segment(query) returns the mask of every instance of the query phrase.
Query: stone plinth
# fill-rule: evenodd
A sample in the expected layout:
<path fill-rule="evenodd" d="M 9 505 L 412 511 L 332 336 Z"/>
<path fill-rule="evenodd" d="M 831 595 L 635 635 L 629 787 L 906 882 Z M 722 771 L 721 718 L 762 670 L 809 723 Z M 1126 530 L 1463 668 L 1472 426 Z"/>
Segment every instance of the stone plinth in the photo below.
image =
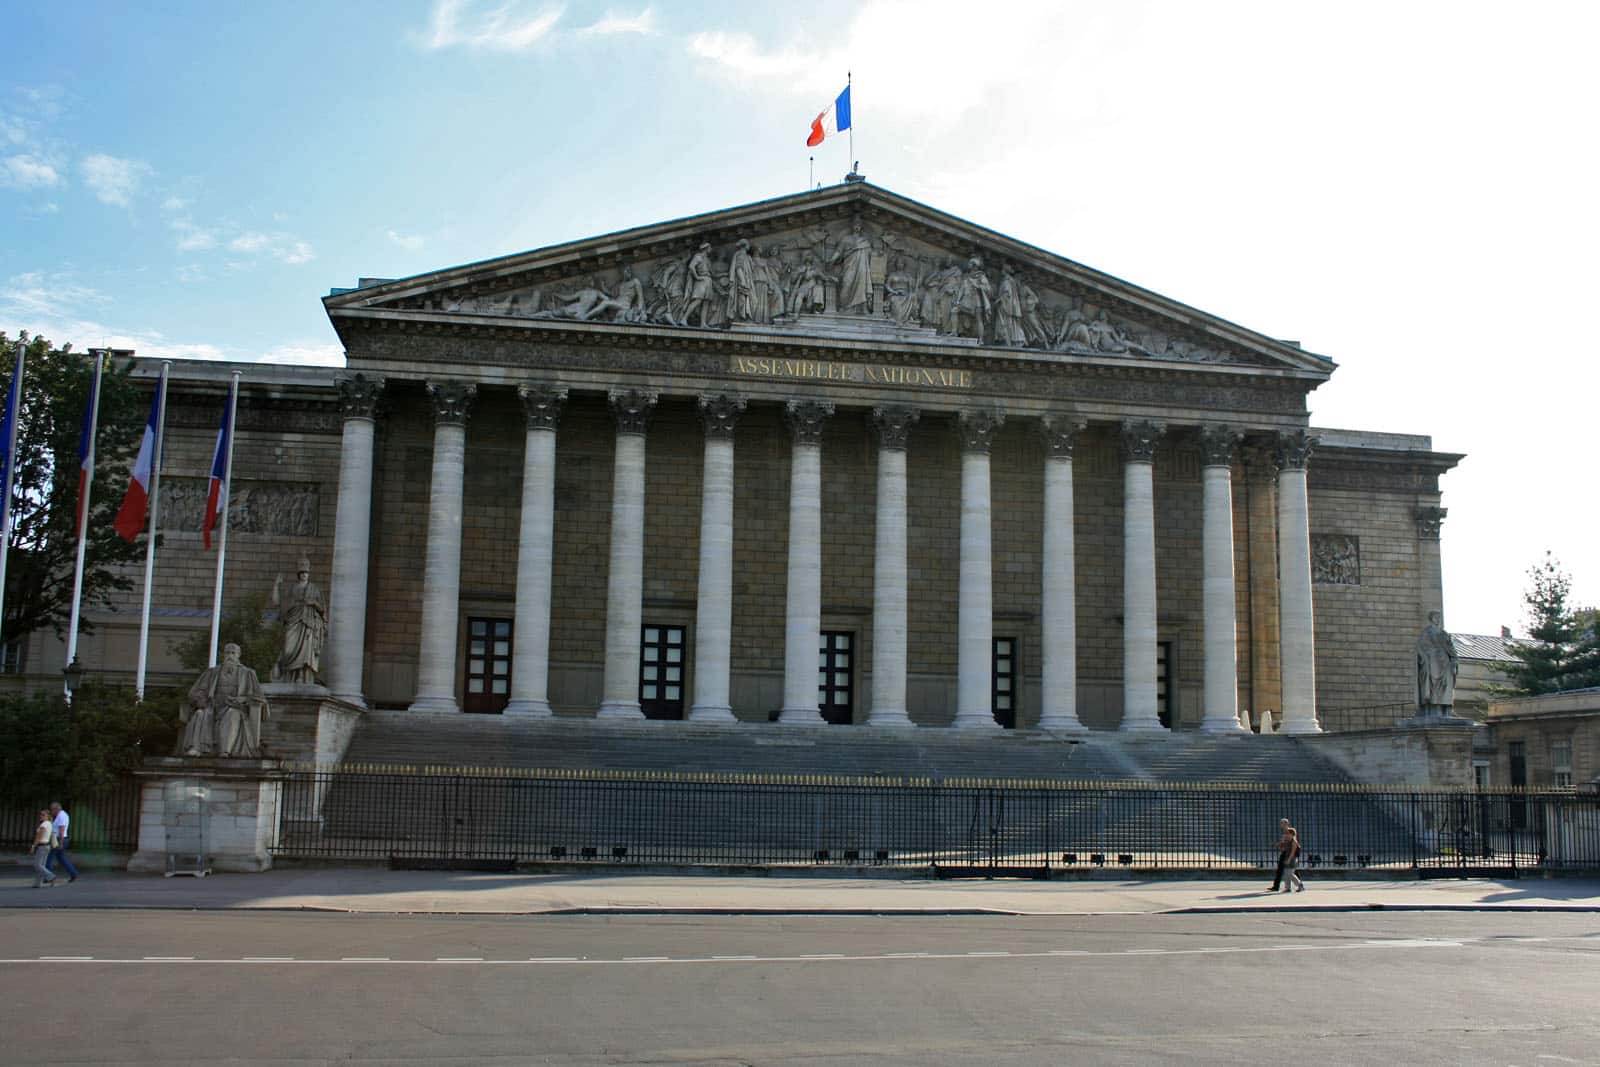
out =
<path fill-rule="evenodd" d="M 1472 789 L 1472 744 L 1474 731 L 1456 726 L 1424 725 L 1306 736 L 1302 739 L 1314 751 L 1335 763 L 1355 780 L 1370 785 L 1435 789 Z"/>
<path fill-rule="evenodd" d="M 129 872 L 168 873 L 170 857 L 174 857 L 176 873 L 198 873 L 202 871 L 259 872 L 272 867 L 271 848 L 276 845 L 283 776 L 276 761 L 169 757 L 149 759 L 135 775 L 141 782 L 141 809 L 138 849 L 128 863 Z"/>
<path fill-rule="evenodd" d="M 262 724 L 263 755 L 285 763 L 314 764 L 322 768 L 341 762 L 364 711 L 359 705 L 333 695 L 324 686 L 270 683 L 263 686 L 270 706 L 270 715 Z"/>

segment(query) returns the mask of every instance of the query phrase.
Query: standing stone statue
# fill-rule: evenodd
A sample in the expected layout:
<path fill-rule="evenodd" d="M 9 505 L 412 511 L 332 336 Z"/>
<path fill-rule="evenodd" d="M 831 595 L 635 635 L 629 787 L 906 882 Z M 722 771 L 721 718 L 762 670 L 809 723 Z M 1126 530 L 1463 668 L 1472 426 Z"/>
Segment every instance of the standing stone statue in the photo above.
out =
<path fill-rule="evenodd" d="M 845 237 L 834 260 L 841 266 L 837 306 L 839 311 L 846 313 L 872 313 L 872 287 L 870 271 L 872 246 L 871 240 L 863 231 L 858 221 L 853 223 L 851 233 Z"/>
<path fill-rule="evenodd" d="M 1428 613 L 1428 624 L 1418 636 L 1416 644 L 1417 691 L 1419 715 L 1450 715 L 1453 704 L 1455 684 L 1459 666 L 1451 635 L 1442 626 L 1442 614 L 1436 610 Z"/>
<path fill-rule="evenodd" d="M 728 276 L 729 287 L 726 300 L 726 310 L 728 319 L 733 322 L 747 322 L 755 319 L 755 261 L 751 254 L 749 241 L 741 238 L 736 244 Z"/>
<path fill-rule="evenodd" d="M 687 326 L 695 324 L 690 321 L 695 313 L 699 313 L 699 327 L 708 325 L 707 306 L 713 295 L 714 283 L 710 265 L 711 244 L 702 243 L 688 261 L 684 281 L 684 300 L 681 324 Z"/>
<path fill-rule="evenodd" d="M 271 598 L 272 604 L 277 607 L 284 627 L 284 640 L 282 653 L 272 670 L 272 681 L 306 685 L 317 684 L 320 671 L 320 655 L 327 633 L 326 605 L 321 589 L 310 580 L 310 562 L 303 557 L 298 564 L 296 582 L 284 592 L 281 575 L 275 578 Z"/>
<path fill-rule="evenodd" d="M 191 687 L 186 704 L 180 711 L 180 719 L 186 726 L 179 746 L 184 755 L 259 758 L 261 721 L 269 714 L 268 704 L 255 671 L 240 662 L 240 647 L 230 642 L 223 647 L 223 663 L 206 669 Z"/>

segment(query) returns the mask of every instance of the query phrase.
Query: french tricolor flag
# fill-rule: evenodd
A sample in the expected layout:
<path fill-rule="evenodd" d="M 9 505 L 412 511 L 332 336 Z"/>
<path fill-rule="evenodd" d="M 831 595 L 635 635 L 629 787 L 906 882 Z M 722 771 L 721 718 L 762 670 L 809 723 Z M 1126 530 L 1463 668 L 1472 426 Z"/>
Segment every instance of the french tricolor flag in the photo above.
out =
<path fill-rule="evenodd" d="M 225 408 L 217 439 L 211 471 L 207 503 L 203 523 L 203 542 L 206 549 L 211 548 L 211 534 L 219 519 L 219 507 L 225 507 L 226 483 L 228 471 L 229 441 L 232 429 L 231 420 L 234 404 L 231 388 L 229 400 Z"/>
<path fill-rule="evenodd" d="M 117 533 L 129 542 L 134 542 L 144 527 L 152 477 L 155 466 L 163 385 L 158 382 L 128 489 L 114 523 Z"/>
<path fill-rule="evenodd" d="M 826 136 L 849 130 L 851 125 L 851 106 L 850 87 L 848 83 L 846 89 L 841 92 L 832 105 L 814 119 L 807 142 L 807 147 L 814 147 L 822 143 Z"/>

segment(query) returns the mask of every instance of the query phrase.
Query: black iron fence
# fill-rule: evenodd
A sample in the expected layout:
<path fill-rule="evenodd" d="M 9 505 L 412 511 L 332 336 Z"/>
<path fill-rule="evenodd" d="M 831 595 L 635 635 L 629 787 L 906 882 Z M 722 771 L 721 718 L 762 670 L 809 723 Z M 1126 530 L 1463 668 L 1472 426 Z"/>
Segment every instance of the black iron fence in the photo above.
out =
<path fill-rule="evenodd" d="M 1385 791 L 1366 788 L 1080 782 L 513 771 L 404 771 L 376 769 L 296 772 L 287 777 L 277 852 L 282 857 L 385 860 L 397 865 L 504 868 L 527 863 L 921 868 L 942 873 L 1039 874 L 1053 870 L 1242 871 L 1274 866 L 1277 820 L 1287 816 L 1301 833 L 1304 866 L 1313 870 L 1407 869 L 1436 874 L 1600 870 L 1600 802 L 1570 793 Z"/>
<path fill-rule="evenodd" d="M 109 788 L 81 796 L 60 798 L 70 817 L 69 848 L 74 852 L 132 852 L 137 848 L 140 813 L 140 785 L 131 778 Z M 37 825 L 36 810 L 57 797 L 49 797 L 33 805 L 12 806 L 0 811 L 0 847 L 8 851 L 26 851 L 31 845 Z"/>

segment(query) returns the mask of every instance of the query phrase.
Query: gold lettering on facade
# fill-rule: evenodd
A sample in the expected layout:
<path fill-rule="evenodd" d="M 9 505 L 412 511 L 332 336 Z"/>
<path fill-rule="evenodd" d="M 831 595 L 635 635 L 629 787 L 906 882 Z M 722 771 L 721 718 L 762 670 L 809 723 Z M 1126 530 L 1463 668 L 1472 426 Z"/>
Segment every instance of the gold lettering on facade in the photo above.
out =
<path fill-rule="evenodd" d="M 785 379 L 815 380 L 952 389 L 971 389 L 974 385 L 974 375 L 972 371 L 954 369 L 842 363 L 832 361 L 735 356 L 729 361 L 733 375 Z"/>

